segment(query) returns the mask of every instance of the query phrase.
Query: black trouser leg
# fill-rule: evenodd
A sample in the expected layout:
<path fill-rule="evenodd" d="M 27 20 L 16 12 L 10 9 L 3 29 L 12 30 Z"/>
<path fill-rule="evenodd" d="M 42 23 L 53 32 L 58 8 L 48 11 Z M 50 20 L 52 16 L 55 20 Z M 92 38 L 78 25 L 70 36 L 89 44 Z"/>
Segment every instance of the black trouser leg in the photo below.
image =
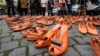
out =
<path fill-rule="evenodd" d="M 51 14 L 49 15 L 53 15 L 52 10 L 54 8 L 48 8 L 48 15 Z"/>
<path fill-rule="evenodd" d="M 46 11 L 45 7 L 42 7 L 42 11 L 41 12 L 44 17 L 45 15 L 45 9 Z"/>
<path fill-rule="evenodd" d="M 68 14 L 72 14 L 72 6 L 73 5 L 69 4 L 67 5 L 68 13 Z"/>
<path fill-rule="evenodd" d="M 15 15 L 15 12 L 14 7 L 11 7 L 12 11 L 12 14 Z"/>
<path fill-rule="evenodd" d="M 25 15 L 28 15 L 28 9 L 26 8 L 24 9 Z"/>
<path fill-rule="evenodd" d="M 21 7 L 20 14 L 20 16 L 23 16 L 24 15 L 23 12 L 24 11 Z"/>
<path fill-rule="evenodd" d="M 7 12 L 8 16 L 12 16 L 9 14 L 11 13 L 10 8 L 9 6 L 7 9 Z"/>

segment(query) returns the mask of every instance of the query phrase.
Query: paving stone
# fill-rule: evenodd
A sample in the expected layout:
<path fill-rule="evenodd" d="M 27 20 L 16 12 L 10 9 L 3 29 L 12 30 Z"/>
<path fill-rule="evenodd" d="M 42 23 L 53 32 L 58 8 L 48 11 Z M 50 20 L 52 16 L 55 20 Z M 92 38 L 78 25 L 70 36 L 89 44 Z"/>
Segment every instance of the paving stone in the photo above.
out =
<path fill-rule="evenodd" d="M 91 40 L 91 37 L 85 37 L 82 39 L 86 41 L 85 42 L 89 44 Z"/>
<path fill-rule="evenodd" d="M 81 56 L 77 53 L 79 52 L 77 52 L 71 47 L 67 48 L 69 49 L 61 56 Z"/>
<path fill-rule="evenodd" d="M 71 46 L 76 44 L 76 43 L 73 39 L 69 38 L 68 43 L 69 45 L 67 46 Z"/>
<path fill-rule="evenodd" d="M 37 48 L 32 44 L 33 45 L 29 45 L 29 56 L 31 56 L 39 54 L 46 52 L 47 52 L 47 48 Z"/>
<path fill-rule="evenodd" d="M 2 26 L 7 26 L 7 24 L 5 20 L 1 20 L 0 23 L 1 21 Z"/>
<path fill-rule="evenodd" d="M 20 47 L 22 48 L 15 49 L 11 52 L 10 52 L 9 56 L 26 56 L 26 48 L 24 47 Z"/>
<path fill-rule="evenodd" d="M 75 37 L 77 38 L 73 38 L 80 44 L 87 44 L 87 42 L 83 39 L 79 37 Z"/>
<path fill-rule="evenodd" d="M 13 42 L 3 43 L 2 42 L 1 47 L 0 52 L 1 52 L 13 49 L 18 47 L 18 42 L 16 41 L 11 41 Z"/>
<path fill-rule="evenodd" d="M 68 37 L 74 37 L 77 36 L 73 33 L 68 33 Z"/>
<path fill-rule="evenodd" d="M 42 56 L 42 54 L 37 54 L 39 55 L 35 55 L 38 56 Z"/>
<path fill-rule="evenodd" d="M 79 52 L 81 56 L 95 56 L 93 51 L 90 45 L 77 45 L 73 46 L 75 47 L 78 52 Z"/>
<path fill-rule="evenodd" d="M 30 42 L 25 39 L 22 39 L 21 42 L 21 46 L 27 46 L 31 44 L 33 44 L 33 42 Z"/>
<path fill-rule="evenodd" d="M 44 56 L 50 56 L 50 54 L 48 53 L 44 53 Z"/>
<path fill-rule="evenodd" d="M 3 53 L 0 53 L 0 56 L 3 56 Z"/>
<path fill-rule="evenodd" d="M 75 30 L 77 30 L 78 26 L 77 28 L 77 25 L 72 25 L 72 29 Z"/>
<path fill-rule="evenodd" d="M 8 33 L 13 32 L 9 29 L 3 28 L 5 29 L 2 29 L 3 34 L 4 33 Z"/>
<path fill-rule="evenodd" d="M 11 34 L 14 36 L 13 39 L 22 39 L 23 37 L 21 33 L 19 32 L 15 32 Z"/>
<path fill-rule="evenodd" d="M 68 30 L 68 33 L 73 33 L 73 31 L 72 30 Z"/>
<path fill-rule="evenodd" d="M 1 43 L 7 42 L 11 41 L 11 37 L 8 36 L 8 37 L 1 38 Z"/>
<path fill-rule="evenodd" d="M 1 33 L 0 38 L 5 37 L 10 35 L 10 33 Z"/>
<path fill-rule="evenodd" d="M 77 31 L 75 33 L 76 36 L 83 36 L 81 37 L 85 36 L 85 35 Z"/>

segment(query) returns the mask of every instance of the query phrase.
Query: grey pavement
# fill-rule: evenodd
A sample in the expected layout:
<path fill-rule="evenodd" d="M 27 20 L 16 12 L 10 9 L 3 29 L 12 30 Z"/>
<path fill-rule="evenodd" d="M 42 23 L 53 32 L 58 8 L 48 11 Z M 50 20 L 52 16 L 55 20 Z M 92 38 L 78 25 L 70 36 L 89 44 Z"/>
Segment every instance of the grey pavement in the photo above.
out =
<path fill-rule="evenodd" d="M 45 48 L 43 48 L 39 49 L 34 46 L 34 42 L 27 41 L 22 35 L 21 32 L 13 32 L 8 26 L 5 20 L 0 20 L 0 56 L 50 56 L 50 53 L 49 55 L 47 47 Z M 94 56 L 94 53 L 90 45 L 90 37 L 92 37 L 88 34 L 84 35 L 78 32 L 77 29 L 77 25 L 73 25 L 71 29 L 69 30 L 68 37 L 69 37 L 68 44 L 69 46 L 67 51 L 66 49 L 66 52 L 60 56 Z M 54 24 L 51 26 L 47 26 L 50 28 L 51 28 L 55 25 Z"/>

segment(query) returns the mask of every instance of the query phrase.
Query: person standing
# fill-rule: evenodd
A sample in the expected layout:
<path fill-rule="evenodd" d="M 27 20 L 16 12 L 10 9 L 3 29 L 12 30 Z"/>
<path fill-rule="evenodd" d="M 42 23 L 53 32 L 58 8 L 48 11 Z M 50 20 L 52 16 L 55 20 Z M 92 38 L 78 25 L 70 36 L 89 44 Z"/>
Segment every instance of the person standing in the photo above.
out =
<path fill-rule="evenodd" d="M 53 0 L 48 0 L 48 16 L 49 14 L 53 15 L 52 10 L 53 10 L 54 2 Z"/>
<path fill-rule="evenodd" d="M 41 6 L 39 0 L 30 0 L 30 5 L 31 15 L 39 15 L 40 14 L 40 10 Z"/>
<path fill-rule="evenodd" d="M 21 12 L 20 11 L 22 17 L 22 15 L 27 15 L 28 13 L 28 0 L 20 0 Z"/>
<path fill-rule="evenodd" d="M 5 0 L 6 2 L 7 10 L 7 14 L 8 16 L 12 16 L 13 15 L 14 17 L 15 13 L 14 9 L 15 10 L 14 4 L 14 0 Z M 12 13 L 11 14 L 11 12 L 12 12 Z"/>
<path fill-rule="evenodd" d="M 48 0 L 41 0 L 41 13 L 44 17 L 45 16 L 46 8 Z"/>
<path fill-rule="evenodd" d="M 34 15 L 34 1 L 36 0 L 30 0 L 30 9 L 31 15 Z"/>

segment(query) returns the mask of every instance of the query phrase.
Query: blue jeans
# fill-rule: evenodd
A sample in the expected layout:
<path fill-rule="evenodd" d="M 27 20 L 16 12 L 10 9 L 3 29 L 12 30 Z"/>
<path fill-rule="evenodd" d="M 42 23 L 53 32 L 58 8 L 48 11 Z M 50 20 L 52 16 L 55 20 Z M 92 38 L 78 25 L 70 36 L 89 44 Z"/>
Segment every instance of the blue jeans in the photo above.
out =
<path fill-rule="evenodd" d="M 71 4 L 67 4 L 68 14 L 72 14 L 72 5 Z"/>

